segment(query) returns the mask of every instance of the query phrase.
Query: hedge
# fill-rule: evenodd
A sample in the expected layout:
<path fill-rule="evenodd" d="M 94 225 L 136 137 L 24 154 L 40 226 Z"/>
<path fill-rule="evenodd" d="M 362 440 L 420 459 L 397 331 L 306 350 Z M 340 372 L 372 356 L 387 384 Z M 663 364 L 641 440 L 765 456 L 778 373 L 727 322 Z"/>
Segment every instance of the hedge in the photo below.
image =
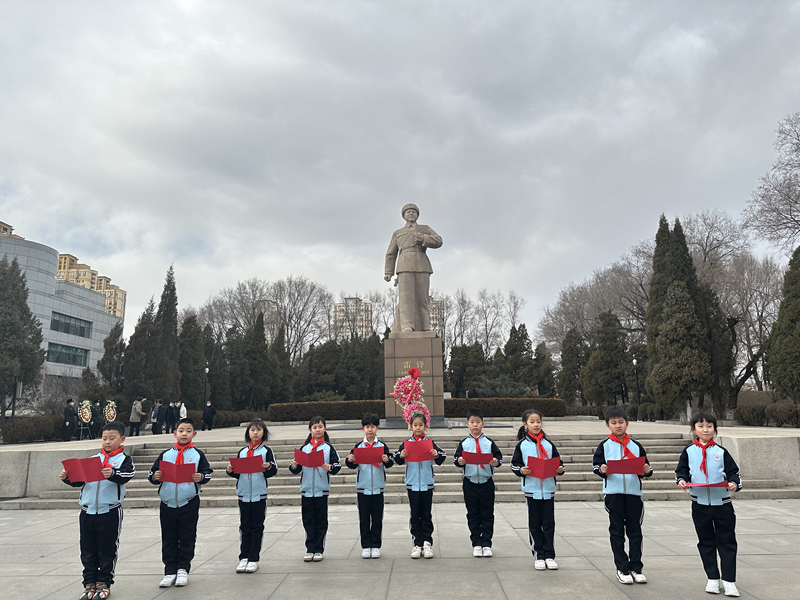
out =
<path fill-rule="evenodd" d="M 20 418 L 16 418 L 13 424 L 8 419 L 2 429 L 1 434 L 4 442 L 9 443 L 27 443 L 39 441 L 47 441 L 58 438 L 62 435 L 63 427 L 63 418 L 60 416 L 47 416 L 36 416 Z"/>
<path fill-rule="evenodd" d="M 768 419 L 766 413 L 766 405 L 752 405 L 738 406 L 734 412 L 734 418 L 742 424 L 748 426 L 763 426 L 767 425 Z"/>
<path fill-rule="evenodd" d="M 321 415 L 328 420 L 360 420 L 364 414 L 369 412 L 377 414 L 381 418 L 385 418 L 385 402 L 381 400 L 355 400 L 351 401 L 325 402 L 305 402 L 272 404 L 267 411 L 267 417 L 270 422 L 299 421 L 309 421 L 313 416 Z"/>

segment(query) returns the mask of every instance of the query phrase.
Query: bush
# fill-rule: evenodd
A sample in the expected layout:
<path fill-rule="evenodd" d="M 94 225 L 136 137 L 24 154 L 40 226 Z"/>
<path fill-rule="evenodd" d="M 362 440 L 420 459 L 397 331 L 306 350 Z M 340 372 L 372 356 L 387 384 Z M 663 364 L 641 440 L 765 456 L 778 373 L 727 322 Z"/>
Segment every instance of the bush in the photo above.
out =
<path fill-rule="evenodd" d="M 187 410 L 187 418 L 194 420 L 195 425 L 198 430 L 202 427 L 202 412 L 198 410 Z M 149 412 L 148 414 L 148 418 L 147 422 L 149 422 Z"/>
<path fill-rule="evenodd" d="M 735 409 L 734 418 L 742 424 L 748 426 L 764 426 L 767 424 L 766 405 L 750 405 L 740 406 Z"/>
<path fill-rule="evenodd" d="M 360 420 L 365 413 L 370 412 L 377 414 L 381 418 L 385 418 L 385 402 L 381 400 L 356 400 L 352 401 L 324 402 L 304 402 L 272 404 L 267 411 L 267 420 L 271 422 L 296 421 L 309 421 L 313 416 L 321 415 L 327 420 Z"/>
<path fill-rule="evenodd" d="M 767 419 L 773 422 L 778 427 L 785 425 L 796 427 L 800 426 L 800 411 L 796 405 L 792 403 L 779 403 L 769 405 L 765 407 L 765 415 Z"/>
<path fill-rule="evenodd" d="M 649 421 L 664 420 L 664 410 L 661 405 L 653 403 L 642 403 L 639 408 L 639 415 L 643 421 Z"/>
<path fill-rule="evenodd" d="M 465 418 L 470 409 L 476 408 L 481 411 L 485 417 L 507 417 L 520 418 L 527 409 L 537 409 L 545 417 L 559 417 L 566 416 L 567 410 L 565 402 L 560 399 L 551 398 L 547 399 L 541 398 L 483 398 L 471 399 L 453 398 L 455 399 L 444 399 L 445 417 L 452 418 Z"/>
<path fill-rule="evenodd" d="M 300 398 L 299 402 L 340 402 L 346 400 L 346 395 L 338 395 L 334 392 L 329 390 L 330 391 L 316 392 L 310 395 Z"/>
<path fill-rule="evenodd" d="M 36 441 L 36 428 L 31 418 L 17 418 L 14 423 L 7 421 L 2 429 L 2 437 L 4 442 L 9 443 L 24 443 Z"/>
<path fill-rule="evenodd" d="M 35 439 L 39 440 L 48 441 L 53 438 L 53 434 L 54 430 L 53 421 L 49 416 L 37 416 L 29 418 L 33 422 Z"/>

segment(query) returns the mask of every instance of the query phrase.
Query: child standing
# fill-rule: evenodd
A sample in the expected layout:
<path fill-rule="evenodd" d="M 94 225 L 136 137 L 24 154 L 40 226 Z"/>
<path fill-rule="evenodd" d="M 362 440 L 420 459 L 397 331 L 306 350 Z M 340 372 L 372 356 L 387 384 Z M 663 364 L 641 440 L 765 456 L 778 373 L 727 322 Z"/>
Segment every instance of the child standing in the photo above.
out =
<path fill-rule="evenodd" d="M 307 453 L 318 451 L 324 452 L 324 464 L 320 467 L 303 467 L 293 460 L 288 470 L 295 474 L 302 473 L 300 487 L 303 525 L 306 533 L 306 552 L 304 556 L 304 562 L 318 562 L 322 560 L 325 547 L 325 542 L 328 526 L 328 498 L 330 487 L 330 476 L 339 472 L 341 466 L 338 454 L 330 442 L 326 429 L 325 418 L 316 415 L 309 422 L 309 434 L 300 451 Z"/>
<path fill-rule="evenodd" d="M 80 500 L 81 510 L 79 517 L 80 539 L 80 556 L 83 567 L 83 579 L 84 591 L 79 600 L 103 600 L 109 596 L 113 582 L 123 515 L 122 505 L 125 495 L 125 484 L 135 475 L 135 468 L 131 457 L 124 453 L 124 424 L 113 420 L 102 428 L 101 452 L 92 457 L 102 460 L 104 481 L 86 483 L 70 480 L 66 469 L 60 472 L 59 478 L 71 487 L 82 487 Z"/>
<path fill-rule="evenodd" d="M 414 546 L 411 553 L 411 558 L 417 559 L 423 556 L 427 559 L 434 558 L 432 547 L 434 526 L 432 520 L 432 503 L 434 484 L 433 462 L 440 466 L 446 458 L 446 453 L 431 440 L 434 446 L 431 452 L 432 459 L 420 462 L 411 462 L 407 464 L 404 478 L 408 492 L 410 512 L 410 529 Z M 410 423 L 413 436 L 402 443 L 393 458 L 398 465 L 404 464 L 409 451 L 404 447 L 407 442 L 418 442 L 424 439 L 427 426 L 426 416 L 421 413 L 415 413 L 411 416 Z"/>
<path fill-rule="evenodd" d="M 262 543 L 267 506 L 268 486 L 268 478 L 277 474 L 277 466 L 272 449 L 262 443 L 269 437 L 267 427 L 261 419 L 254 419 L 248 426 L 245 433 L 245 441 L 249 444 L 239 451 L 237 458 L 261 457 L 263 472 L 239 474 L 233 472 L 233 468 L 230 464 L 225 468 L 228 475 L 237 479 L 236 490 L 240 515 L 240 547 L 239 562 L 236 568 L 237 573 L 245 572 L 250 573 L 257 571 Z"/>
<path fill-rule="evenodd" d="M 365 559 L 374 558 L 380 558 L 380 550 L 382 543 L 382 524 L 384 509 L 384 491 L 386 479 L 385 470 L 393 465 L 391 457 L 387 455 L 385 444 L 376 437 L 380 424 L 380 419 L 376 414 L 368 413 L 362 417 L 362 429 L 365 435 L 364 440 L 357 444 L 346 459 L 345 463 L 348 468 L 357 470 L 356 488 L 362 550 L 361 557 Z M 379 464 L 355 464 L 355 448 L 373 448 L 385 448 Z"/>
<path fill-rule="evenodd" d="M 641 527 L 644 515 L 644 506 L 642 500 L 641 476 L 629 474 L 608 474 L 607 461 L 641 457 L 645 457 L 643 472 L 645 477 L 651 477 L 652 471 L 643 446 L 627 434 L 628 420 L 627 413 L 621 408 L 610 408 L 605 415 L 605 421 L 610 433 L 607 439 L 600 443 L 593 457 L 593 472 L 603 479 L 604 504 L 609 516 L 610 523 L 609 527 L 610 541 L 615 563 L 618 581 L 623 584 L 646 583 L 647 579 L 642 572 L 642 543 L 643 539 Z M 625 553 L 625 537 L 626 533 L 629 541 L 629 554 Z"/>
<path fill-rule="evenodd" d="M 482 434 L 484 423 L 482 411 L 473 408 L 467 415 L 467 426 L 471 434 L 460 442 L 454 454 L 454 463 L 461 468 L 463 473 L 462 486 L 467 513 L 467 519 L 474 557 L 492 557 L 492 541 L 494 522 L 495 487 L 493 479 L 494 469 L 502 464 L 502 454 L 494 441 Z M 474 453 L 492 455 L 491 461 L 486 465 L 467 464 L 462 455 L 464 451 Z"/>
<path fill-rule="evenodd" d="M 543 479 L 532 476 L 528 463 L 529 456 L 544 459 L 556 458 L 560 456 L 555 446 L 546 436 L 542 428 L 542 414 L 532 409 L 525 412 L 522 417 L 523 424 L 520 428 L 517 435 L 518 442 L 515 448 L 511 463 L 512 472 L 522 478 L 521 486 L 526 498 L 528 513 L 529 539 L 536 570 L 558 570 L 558 565 L 555 560 L 554 537 L 555 529 L 554 496 L 556 489 L 556 482 L 554 477 Z M 564 474 L 565 470 L 563 463 L 559 458 L 558 476 Z"/>
<path fill-rule="evenodd" d="M 200 500 L 199 502 L 200 486 L 211 480 L 212 471 L 204 453 L 195 447 L 192 442 L 197 433 L 193 419 L 187 418 L 179 421 L 173 434 L 176 440 L 174 446 L 159 455 L 150 469 L 148 480 L 155 485 L 159 485 L 158 493 L 161 500 L 160 509 L 160 520 L 162 539 L 162 561 L 165 565 L 164 576 L 158 587 L 185 586 L 188 582 L 188 575 L 194 555 Z M 163 473 L 161 469 L 161 462 L 173 463 L 176 465 L 193 464 L 195 469 L 191 482 L 182 483 L 162 482 Z"/>
<path fill-rule="evenodd" d="M 720 560 L 723 590 L 726 596 L 738 597 L 739 593 L 735 584 L 737 545 L 735 534 L 736 517 L 731 500 L 731 493 L 742 488 L 739 469 L 731 455 L 713 439 L 717 432 L 716 418 L 710 414 L 701 412 L 692 417 L 691 430 L 696 437 L 692 444 L 682 451 L 676 470 L 676 482 L 681 488 L 690 492 L 692 499 L 692 517 L 698 538 L 698 548 L 708 580 L 705 592 L 719 594 L 720 570 L 717 563 L 717 552 Z M 727 487 L 711 487 L 689 488 L 686 483 L 720 483 L 727 480 Z"/>

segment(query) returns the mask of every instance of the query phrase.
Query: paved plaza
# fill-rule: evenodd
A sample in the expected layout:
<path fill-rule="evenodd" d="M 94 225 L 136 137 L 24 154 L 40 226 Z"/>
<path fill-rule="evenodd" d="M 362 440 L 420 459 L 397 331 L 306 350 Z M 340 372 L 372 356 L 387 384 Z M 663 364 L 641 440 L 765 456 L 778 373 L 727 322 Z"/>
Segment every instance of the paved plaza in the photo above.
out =
<path fill-rule="evenodd" d="M 120 600 L 241 598 L 273 600 L 318 597 L 326 600 L 435 598 L 462 599 L 636 599 L 708 598 L 691 520 L 689 502 L 646 502 L 644 559 L 648 585 L 621 586 L 615 580 L 607 533 L 607 517 L 601 503 L 556 503 L 556 548 L 560 570 L 535 572 L 527 540 L 525 507 L 520 494 L 520 502 L 496 505 L 495 558 L 472 558 L 463 504 L 434 504 L 436 559 L 411 560 L 407 505 L 387 506 L 384 529 L 383 557 L 377 561 L 360 559 L 356 506 L 331 505 L 326 555 L 321 563 L 303 563 L 303 532 L 299 507 L 269 507 L 261 566 L 256 574 L 235 574 L 238 555 L 238 510 L 201 508 L 196 555 L 187 588 L 158 589 L 162 574 L 158 514 L 154 509 L 126 509 L 112 597 Z M 42 598 L 77 599 L 81 592 L 77 510 L 0 511 L 0 582 L 3 598 L 33 600 Z M 775 599 L 800 599 L 800 500 L 745 500 L 736 502 L 739 549 L 738 584 L 742 598 Z"/>

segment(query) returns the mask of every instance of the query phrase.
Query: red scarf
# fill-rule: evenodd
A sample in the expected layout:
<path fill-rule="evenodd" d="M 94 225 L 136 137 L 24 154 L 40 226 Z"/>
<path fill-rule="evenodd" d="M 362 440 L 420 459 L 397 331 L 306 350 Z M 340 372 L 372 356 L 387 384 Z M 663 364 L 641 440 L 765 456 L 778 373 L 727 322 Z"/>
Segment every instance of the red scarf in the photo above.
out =
<path fill-rule="evenodd" d="M 114 468 L 110 463 L 110 458 L 123 452 L 124 450 L 124 446 L 120 446 L 119 448 L 115 450 L 110 453 L 106 453 L 104 449 L 101 448 L 101 452 L 104 458 L 102 464 L 103 468 Z"/>
<path fill-rule="evenodd" d="M 247 458 L 255 456 L 254 455 L 254 449 L 259 446 L 263 442 L 259 441 L 255 443 L 249 443 L 247 454 Z"/>
<path fill-rule="evenodd" d="M 180 465 L 184 464 L 184 459 L 183 452 L 187 449 L 194 447 L 191 441 L 184 446 L 180 446 L 177 442 L 174 447 L 178 452 L 175 461 L 175 465 Z"/>
<path fill-rule="evenodd" d="M 700 439 L 695 439 L 693 443 L 696 446 L 700 447 L 702 450 L 702 460 L 700 466 L 700 470 L 708 477 L 706 457 L 706 452 L 707 448 L 717 445 L 715 441 L 712 439 L 705 445 L 698 440 Z"/>
<path fill-rule="evenodd" d="M 532 435 L 529 431 L 528 435 L 530 439 L 536 442 L 539 456 L 539 458 L 544 459 L 549 459 L 549 455 L 541 442 L 544 437 L 544 433 L 541 429 L 537 435 Z"/>
<path fill-rule="evenodd" d="M 613 433 L 608 435 L 608 439 L 617 443 L 621 444 L 624 452 L 623 458 L 637 458 L 636 456 L 627 446 L 630 441 L 630 436 L 626 433 L 621 441 L 619 438 L 617 438 Z"/>
<path fill-rule="evenodd" d="M 422 435 L 422 436 L 418 438 L 416 435 L 412 435 L 414 441 L 421 441 L 425 438 L 425 434 Z"/>
<path fill-rule="evenodd" d="M 316 451 L 318 446 L 319 446 L 326 441 L 325 440 L 324 436 L 317 440 L 316 441 L 312 438 L 310 441 L 311 447 L 312 445 L 311 452 L 312 452 Z"/>
<path fill-rule="evenodd" d="M 376 436 L 374 441 L 371 443 L 367 442 L 365 438 L 363 443 L 365 448 L 372 448 L 375 444 L 378 441 Z M 380 468 L 381 465 L 377 463 L 371 463 L 371 466 L 378 468 Z"/>
<path fill-rule="evenodd" d="M 473 439 L 475 440 L 476 449 L 476 453 L 479 454 L 483 454 L 479 441 L 479 437 L 474 437 L 473 435 Z M 481 464 L 480 467 L 485 470 L 486 468 L 487 467 L 483 464 Z"/>

